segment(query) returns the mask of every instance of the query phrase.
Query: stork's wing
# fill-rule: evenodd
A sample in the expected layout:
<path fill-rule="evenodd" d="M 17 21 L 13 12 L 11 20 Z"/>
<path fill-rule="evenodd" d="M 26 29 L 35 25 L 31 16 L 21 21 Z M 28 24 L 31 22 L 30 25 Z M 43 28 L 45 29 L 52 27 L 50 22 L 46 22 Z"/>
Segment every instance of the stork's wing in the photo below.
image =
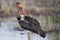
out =
<path fill-rule="evenodd" d="M 36 19 L 32 18 L 33 17 L 26 16 L 25 19 L 26 21 L 22 20 L 18 20 L 20 25 L 21 25 L 21 27 L 25 29 L 33 32 L 38 34 L 43 37 L 43 38 L 47 35 L 45 33 L 41 28 L 41 27 L 39 23 Z M 27 24 L 26 20 L 27 21 L 29 22 Z M 33 24 L 33 25 L 32 26 L 32 24 Z M 38 32 L 39 32 L 40 33 L 38 33 Z"/>
<path fill-rule="evenodd" d="M 39 23 L 37 20 L 29 16 L 25 16 L 25 19 L 31 24 L 38 25 Z"/>
<path fill-rule="evenodd" d="M 20 26 L 25 29 L 33 32 L 37 33 L 37 31 L 38 29 L 37 30 L 38 26 L 34 25 L 30 25 L 30 24 L 23 21 L 19 21 Z"/>
<path fill-rule="evenodd" d="M 45 38 L 46 34 L 41 28 L 39 25 L 30 26 L 29 24 L 23 21 L 21 21 L 18 23 L 22 26 L 21 27 L 25 29 L 33 32 L 40 35 L 41 37 Z"/>

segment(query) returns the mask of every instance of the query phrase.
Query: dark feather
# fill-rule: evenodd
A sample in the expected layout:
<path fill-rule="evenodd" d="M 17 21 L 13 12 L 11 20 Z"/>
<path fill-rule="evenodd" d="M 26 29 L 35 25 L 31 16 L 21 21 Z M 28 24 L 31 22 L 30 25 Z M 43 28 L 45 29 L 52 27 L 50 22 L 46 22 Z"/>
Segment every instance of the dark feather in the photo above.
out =
<path fill-rule="evenodd" d="M 40 23 L 35 19 L 31 17 L 27 16 L 25 16 L 25 22 L 24 20 L 20 20 L 20 18 L 18 21 L 21 26 L 21 27 L 25 29 L 33 32 L 37 34 L 38 34 L 44 38 L 45 38 L 46 34 L 41 28 Z M 18 18 L 17 17 L 17 19 L 18 19 Z"/>

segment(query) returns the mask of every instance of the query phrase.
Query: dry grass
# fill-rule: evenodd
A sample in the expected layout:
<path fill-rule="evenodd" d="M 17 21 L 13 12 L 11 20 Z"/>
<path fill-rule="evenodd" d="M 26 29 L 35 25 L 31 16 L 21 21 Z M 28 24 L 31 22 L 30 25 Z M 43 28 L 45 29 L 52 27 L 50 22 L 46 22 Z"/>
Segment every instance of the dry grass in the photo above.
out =
<path fill-rule="evenodd" d="M 51 15 L 55 13 L 55 11 L 53 7 L 48 7 L 50 8 L 44 7 L 39 7 L 41 8 L 37 7 L 34 7 L 26 10 L 27 12 L 32 14 L 33 15 L 38 15 L 42 14 L 43 15 Z"/>
<path fill-rule="evenodd" d="M 31 7 L 27 7 L 26 3 L 25 5 L 24 3 L 25 2 L 21 3 L 24 4 L 22 6 L 24 7 L 27 13 L 31 13 L 33 15 L 41 15 L 39 14 L 47 15 L 51 15 L 55 13 L 55 9 L 52 8 L 54 7 L 47 7 L 49 8 L 42 6 L 44 7 L 37 7 L 33 5 Z M 13 8 L 13 4 L 12 6 L 13 2 L 17 2 L 17 0 L 13 1 L 11 0 L 10 3 L 10 7 L 7 2 L 4 1 L 1 6 L 2 6 L 1 11 L 0 9 L 0 14 L 4 13 L 2 14 L 6 16 L 12 15 L 16 15 L 17 14 L 17 10 L 15 6 Z M 18 1 L 19 1 L 20 0 L 18 0 Z"/>

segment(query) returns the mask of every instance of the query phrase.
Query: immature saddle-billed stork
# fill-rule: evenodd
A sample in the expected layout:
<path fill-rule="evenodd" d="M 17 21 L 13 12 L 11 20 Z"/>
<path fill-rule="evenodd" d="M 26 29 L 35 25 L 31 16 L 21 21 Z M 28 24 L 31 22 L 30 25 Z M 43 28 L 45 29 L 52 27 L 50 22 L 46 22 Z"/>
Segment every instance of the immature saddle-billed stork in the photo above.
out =
<path fill-rule="evenodd" d="M 17 19 L 21 27 L 25 29 L 33 32 L 40 35 L 41 37 L 45 38 L 46 34 L 41 28 L 40 23 L 35 19 L 29 16 L 22 15 L 19 17 L 17 17 Z"/>
<path fill-rule="evenodd" d="M 45 38 L 46 34 L 41 28 L 40 23 L 35 19 L 29 16 L 26 16 L 26 13 L 21 6 L 21 3 L 17 2 L 16 5 L 17 3 L 17 8 L 21 11 L 23 12 L 21 13 L 25 15 L 21 15 L 18 13 L 17 21 L 18 20 L 20 26 L 25 29 L 33 32 L 40 35 L 41 37 Z"/>

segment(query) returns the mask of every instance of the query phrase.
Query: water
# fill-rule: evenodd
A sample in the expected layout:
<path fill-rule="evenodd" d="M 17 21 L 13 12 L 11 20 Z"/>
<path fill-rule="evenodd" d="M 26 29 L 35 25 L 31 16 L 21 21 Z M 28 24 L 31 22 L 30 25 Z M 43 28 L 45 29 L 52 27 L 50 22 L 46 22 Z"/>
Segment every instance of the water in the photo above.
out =
<path fill-rule="evenodd" d="M 15 30 L 15 27 L 18 27 L 19 25 L 15 17 L 11 17 L 13 18 L 9 18 L 3 22 L 2 20 L 0 23 L 0 40 L 29 40 L 28 37 L 28 31 L 24 30 L 26 31 L 21 31 Z M 43 38 L 36 34 L 31 32 L 29 32 L 30 36 L 30 40 L 53 40 L 53 39 L 48 33 L 47 36 L 44 38 Z"/>

